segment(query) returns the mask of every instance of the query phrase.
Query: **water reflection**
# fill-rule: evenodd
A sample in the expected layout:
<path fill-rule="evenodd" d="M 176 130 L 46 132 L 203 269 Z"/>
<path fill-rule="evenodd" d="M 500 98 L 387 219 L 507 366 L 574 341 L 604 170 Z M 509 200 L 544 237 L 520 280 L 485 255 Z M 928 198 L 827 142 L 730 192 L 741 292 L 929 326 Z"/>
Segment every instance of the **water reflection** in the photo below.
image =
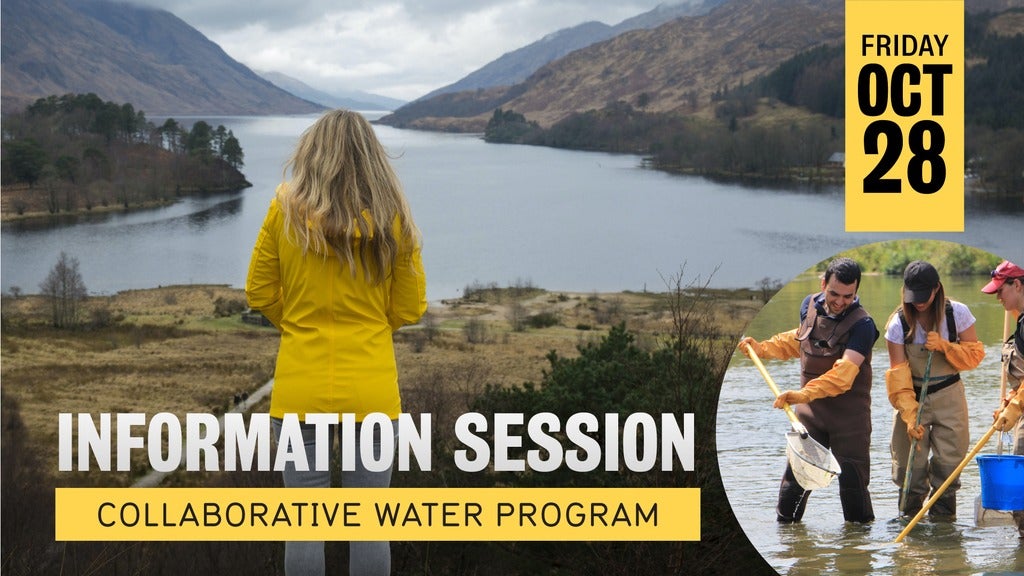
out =
<path fill-rule="evenodd" d="M 787 573 L 793 575 L 846 574 L 870 574 L 873 568 L 871 555 L 858 553 L 850 554 L 845 552 L 853 543 L 864 542 L 870 534 L 870 528 L 862 524 L 850 523 L 843 523 L 828 530 L 811 532 L 804 523 L 777 524 L 778 537 L 783 546 L 780 556 L 780 561 L 788 565 Z"/>
<path fill-rule="evenodd" d="M 66 214 L 59 214 L 52 217 L 4 222 L 2 226 L 3 233 L 14 238 L 27 234 L 37 234 L 41 235 L 59 233 L 61 229 L 78 226 L 125 225 L 175 219 L 183 216 L 194 217 L 199 223 L 214 222 L 238 214 L 241 210 L 243 197 L 243 189 L 231 192 L 191 195 L 172 205 L 157 208 L 129 210 L 120 209 L 81 213 L 72 215 Z"/>
<path fill-rule="evenodd" d="M 238 197 L 231 200 L 219 203 L 206 209 L 195 212 L 187 216 L 189 228 L 195 231 L 201 231 L 211 224 L 215 224 L 232 217 L 240 213 L 243 205 L 243 197 Z"/>
<path fill-rule="evenodd" d="M 945 575 L 966 575 L 974 571 L 968 557 L 965 545 L 965 530 L 956 524 L 948 522 L 934 522 L 930 521 L 918 523 L 912 531 L 913 541 L 909 533 L 904 545 L 893 545 L 892 558 L 896 574 Z M 903 521 L 893 521 L 888 524 L 894 539 L 905 526 Z"/>

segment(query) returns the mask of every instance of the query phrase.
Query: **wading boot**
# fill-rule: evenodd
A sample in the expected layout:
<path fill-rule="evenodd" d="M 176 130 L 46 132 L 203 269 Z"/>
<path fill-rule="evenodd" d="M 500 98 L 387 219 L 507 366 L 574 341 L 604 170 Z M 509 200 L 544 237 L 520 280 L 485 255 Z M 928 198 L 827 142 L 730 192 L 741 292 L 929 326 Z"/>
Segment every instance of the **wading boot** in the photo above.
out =
<path fill-rule="evenodd" d="M 783 523 L 799 522 L 805 512 L 807 501 L 811 492 L 800 486 L 792 472 L 788 465 L 782 480 L 776 509 L 778 522 Z"/>

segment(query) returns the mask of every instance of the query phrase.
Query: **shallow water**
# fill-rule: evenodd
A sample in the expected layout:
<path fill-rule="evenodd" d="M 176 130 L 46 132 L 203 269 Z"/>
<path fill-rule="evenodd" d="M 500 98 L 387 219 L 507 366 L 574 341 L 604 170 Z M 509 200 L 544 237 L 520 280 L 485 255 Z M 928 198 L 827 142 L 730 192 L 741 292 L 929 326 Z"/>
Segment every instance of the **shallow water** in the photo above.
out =
<path fill-rule="evenodd" d="M 760 553 L 782 575 L 838 574 L 929 575 L 1024 574 L 1024 546 L 1011 525 L 975 526 L 975 500 L 980 498 L 978 468 L 973 459 L 963 472 L 957 497 L 958 517 L 954 522 L 937 523 L 923 518 L 900 545 L 892 542 L 907 524 L 897 519 L 898 486 L 891 479 L 889 440 L 894 414 L 885 394 L 884 371 L 889 367 L 881 336 L 873 354 L 871 494 L 876 520 L 867 526 L 843 522 L 837 483 L 812 494 L 802 523 L 779 526 L 774 511 L 780 478 L 785 467 L 785 433 L 791 428 L 784 413 L 771 407 L 772 393 L 752 363 L 740 354 L 734 356 L 719 398 L 717 440 L 720 467 L 729 500 L 745 533 Z M 991 424 L 991 414 L 997 402 L 999 386 L 999 338 L 1002 327 L 1001 309 L 991 296 L 975 295 L 977 280 L 972 278 L 951 296 L 967 302 L 978 319 L 979 336 L 986 345 L 986 357 L 980 367 L 964 374 L 971 424 L 971 446 L 978 442 Z M 759 339 L 796 326 L 782 325 L 782 319 L 797 313 L 801 297 L 814 290 L 814 281 L 792 283 L 750 326 L 747 333 Z M 880 295 L 899 292 L 889 288 L 892 279 L 866 278 L 861 294 L 877 323 L 882 326 L 894 305 Z M 766 369 L 782 390 L 799 387 L 799 361 L 765 361 Z M 979 454 L 996 454 L 997 436 L 992 437 Z"/>

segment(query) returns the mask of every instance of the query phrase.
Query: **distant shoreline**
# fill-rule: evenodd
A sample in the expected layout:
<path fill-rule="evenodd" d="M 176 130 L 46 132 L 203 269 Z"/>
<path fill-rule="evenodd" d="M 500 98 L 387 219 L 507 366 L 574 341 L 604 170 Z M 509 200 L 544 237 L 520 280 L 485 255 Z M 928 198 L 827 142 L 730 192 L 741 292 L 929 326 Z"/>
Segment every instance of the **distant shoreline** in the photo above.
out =
<path fill-rule="evenodd" d="M 89 208 L 81 207 L 69 211 L 65 210 L 54 213 L 42 210 L 25 211 L 20 213 L 11 206 L 19 197 L 39 190 L 16 189 L 4 190 L 1 204 L 0 224 L 19 223 L 44 226 L 65 223 L 74 223 L 83 218 L 116 214 L 124 214 L 172 206 L 187 198 L 205 195 L 223 194 L 235 192 L 240 193 L 253 185 L 245 180 L 244 184 L 221 187 L 175 191 L 173 197 L 163 197 L 134 203 L 127 207 L 120 203 L 110 203 Z"/>

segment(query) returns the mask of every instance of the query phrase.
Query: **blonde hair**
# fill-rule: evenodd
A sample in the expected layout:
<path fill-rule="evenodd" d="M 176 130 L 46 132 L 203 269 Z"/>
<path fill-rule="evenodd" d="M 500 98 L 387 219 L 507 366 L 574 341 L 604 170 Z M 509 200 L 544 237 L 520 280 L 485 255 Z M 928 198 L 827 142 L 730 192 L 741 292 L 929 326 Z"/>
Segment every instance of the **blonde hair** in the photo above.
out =
<path fill-rule="evenodd" d="M 366 281 L 377 285 L 389 276 L 401 246 L 417 245 L 420 238 L 400 183 L 388 160 L 387 155 L 369 122 L 357 113 L 340 109 L 325 113 L 301 135 L 295 150 L 285 167 L 285 175 L 291 169 L 293 179 L 279 198 L 289 236 L 304 251 L 326 256 L 329 247 L 355 276 L 357 252 Z"/>

